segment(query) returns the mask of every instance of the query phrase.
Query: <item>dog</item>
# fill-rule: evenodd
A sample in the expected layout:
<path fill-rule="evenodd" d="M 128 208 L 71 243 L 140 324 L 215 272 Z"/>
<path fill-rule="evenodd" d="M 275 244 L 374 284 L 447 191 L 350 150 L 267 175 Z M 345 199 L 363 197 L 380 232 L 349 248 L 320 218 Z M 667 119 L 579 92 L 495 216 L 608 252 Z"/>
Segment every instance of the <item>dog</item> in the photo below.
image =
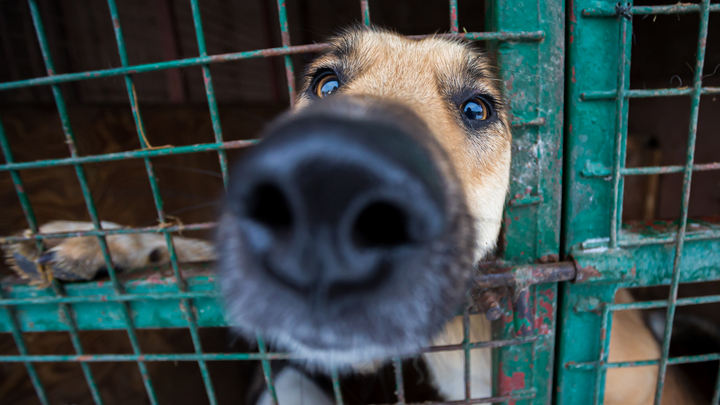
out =
<path fill-rule="evenodd" d="M 476 272 L 474 265 L 492 253 L 498 237 L 509 180 L 512 138 L 508 112 L 497 76 L 487 56 L 461 40 L 438 36 L 414 40 L 377 28 L 354 27 L 331 39 L 329 49 L 308 65 L 294 109 L 277 119 L 266 129 L 263 142 L 249 151 L 234 169 L 218 226 L 215 244 L 176 236 L 172 238 L 183 262 L 215 260 L 228 319 L 239 332 L 252 340 L 258 332 L 274 345 L 305 359 L 276 376 L 280 404 L 332 403 L 300 370 L 352 372 L 377 365 L 391 358 L 411 356 L 427 345 L 459 344 L 463 337 L 462 320 L 453 315 L 464 302 Z M 12 245 L 5 252 L 17 269 L 39 262 L 72 279 L 91 279 L 104 265 L 98 243 L 92 236 L 58 240 L 45 252 L 37 252 L 31 243 Z M 657 356 L 660 348 L 635 311 L 622 311 L 615 315 L 610 354 L 611 361 L 634 360 L 639 352 Z M 128 268 L 166 263 L 169 257 L 162 235 L 114 235 L 107 238 L 113 262 Z M 606 404 L 651 404 L 657 367 L 608 370 Z M 463 353 L 442 352 L 423 354 L 436 386 L 447 401 L 465 398 Z M 486 349 L 471 352 L 471 397 L 491 396 L 491 353 Z M 490 325 L 483 315 L 472 315 L 470 325 L 471 341 L 490 340 Z M 663 404 L 690 403 L 670 373 Z M 56 222 L 41 227 L 42 232 L 92 229 L 88 223 Z M 272 403 L 266 392 L 258 403 Z"/>

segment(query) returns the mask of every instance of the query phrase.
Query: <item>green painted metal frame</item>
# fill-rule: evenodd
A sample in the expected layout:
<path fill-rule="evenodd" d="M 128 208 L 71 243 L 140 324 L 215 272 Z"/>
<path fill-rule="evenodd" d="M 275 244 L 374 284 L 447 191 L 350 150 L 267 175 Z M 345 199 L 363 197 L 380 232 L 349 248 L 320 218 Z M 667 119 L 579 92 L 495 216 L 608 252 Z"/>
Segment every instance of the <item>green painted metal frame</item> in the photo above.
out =
<path fill-rule="evenodd" d="M 619 254 L 628 257 L 636 272 L 618 283 L 574 284 L 566 281 L 561 287 L 561 316 L 557 372 L 558 404 L 603 403 L 606 369 L 657 364 L 659 370 L 654 402 L 659 405 L 667 366 L 673 364 L 720 360 L 720 353 L 669 358 L 669 347 L 676 306 L 720 302 L 720 295 L 677 299 L 678 284 L 720 279 L 720 255 L 710 252 L 720 252 L 720 217 L 695 220 L 688 220 L 688 206 L 693 171 L 720 170 L 720 162 L 698 165 L 694 164 L 694 156 L 700 95 L 720 93 L 720 88 L 702 87 L 702 75 L 710 12 L 720 12 L 720 7 L 704 0 L 699 4 L 680 4 L 672 6 L 635 7 L 630 3 L 587 0 L 571 0 L 568 8 L 567 85 L 563 227 L 563 253 L 581 256 L 591 254 L 606 261 Z M 693 87 L 686 89 L 629 90 L 629 75 L 631 59 L 632 15 L 698 13 L 700 21 Z M 628 107 L 628 98 L 680 96 L 691 96 L 691 110 L 686 162 L 684 166 L 625 168 Z M 622 224 L 623 177 L 628 176 L 680 172 L 684 173 L 680 213 L 676 222 L 658 221 L 647 224 Z M 613 311 L 667 307 L 666 322 L 660 359 L 640 362 L 608 363 L 608 352 Z M 668 300 L 627 304 L 614 304 L 615 293 L 619 288 L 670 284 Z M 720 397 L 720 381 L 715 389 L 714 404 Z"/>
<path fill-rule="evenodd" d="M 263 57 L 283 56 L 290 99 L 293 103 L 296 89 L 291 54 L 322 51 L 326 44 L 292 46 L 284 0 L 277 1 L 282 47 L 217 55 L 207 53 L 198 0 L 190 2 L 200 57 L 142 65 L 129 65 L 116 0 L 107 0 L 121 63 L 120 67 L 95 71 L 61 74 L 55 73 L 37 0 L 28 1 L 47 72 L 45 77 L 0 84 L 0 91 L 35 86 L 51 86 L 70 152 L 69 158 L 16 163 L 0 122 L 0 143 L 5 159 L 0 171 L 9 172 L 32 234 L 1 238 L 1 244 L 33 239 L 41 247 L 45 239 L 90 236 L 98 238 L 109 274 L 109 281 L 61 284 L 54 282 L 50 288 L 42 289 L 24 285 L 3 285 L 0 298 L 0 332 L 11 332 L 20 355 L 0 356 L 0 362 L 23 362 L 42 405 L 49 401 L 33 363 L 71 361 L 80 363 L 95 403 L 104 403 L 87 362 L 126 361 L 137 363 L 151 404 L 158 403 L 146 361 L 195 361 L 199 366 L 210 404 L 217 403 L 206 361 L 260 361 L 272 399 L 277 401 L 269 361 L 292 357 L 282 353 L 269 353 L 262 337 L 258 337 L 258 353 L 204 353 L 197 328 L 227 325 L 219 303 L 213 274 L 206 269 L 180 268 L 170 234 L 181 231 L 213 228 L 214 222 L 168 227 L 151 158 L 173 154 L 217 151 L 225 187 L 228 183 L 226 150 L 251 146 L 256 140 L 224 142 L 209 64 Z M 508 199 L 503 241 L 504 257 L 508 262 L 522 264 L 559 256 L 560 248 L 560 199 L 561 195 L 564 61 L 564 2 L 557 0 L 523 0 L 521 5 L 504 0 L 491 1 L 486 23 L 491 32 L 466 32 L 459 27 L 457 0 L 449 0 L 450 35 L 477 41 L 490 41 L 490 47 L 496 50 L 513 115 L 514 152 L 512 197 Z M 557 286 L 551 283 L 522 292 L 532 324 L 515 323 L 519 309 L 509 310 L 495 325 L 493 342 L 471 342 L 469 338 L 469 311 L 464 312 L 464 338 L 461 344 L 429 348 L 423 351 L 465 350 L 466 399 L 456 403 L 551 403 Z M 132 76 L 138 73 L 200 65 L 216 142 L 172 148 L 153 148 L 146 133 Z M 113 76 L 123 76 L 142 150 L 79 157 L 65 103 L 57 84 Z M 103 230 L 82 166 L 124 159 L 143 159 L 161 226 L 131 229 Z M 19 174 L 24 169 L 72 165 L 75 170 L 94 229 L 80 233 L 39 234 L 38 226 Z M 105 239 L 106 235 L 153 232 L 165 235 L 173 278 L 117 276 Z M 137 339 L 136 328 L 179 327 L 189 329 L 195 350 L 192 354 L 142 354 Z M 471 349 L 493 349 L 497 367 L 493 398 L 472 399 L 469 384 Z M 82 330 L 126 330 L 134 353 L 85 355 L 77 333 Z M 76 355 L 29 355 L 23 339 L 23 332 L 69 331 Z M 401 359 L 394 360 L 397 404 L 406 404 Z M 336 371 L 331 375 L 337 405 L 344 403 L 338 375 Z M 359 0 L 363 24 L 371 24 L 368 0 Z"/>

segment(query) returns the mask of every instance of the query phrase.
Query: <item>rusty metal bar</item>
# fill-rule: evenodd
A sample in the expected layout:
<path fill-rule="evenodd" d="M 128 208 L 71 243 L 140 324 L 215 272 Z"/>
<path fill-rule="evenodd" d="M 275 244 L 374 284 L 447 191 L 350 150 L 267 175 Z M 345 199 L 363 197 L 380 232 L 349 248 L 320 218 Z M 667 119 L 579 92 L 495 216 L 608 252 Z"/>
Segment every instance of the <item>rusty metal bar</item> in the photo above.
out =
<path fill-rule="evenodd" d="M 694 75 L 692 100 L 691 105 L 689 129 L 682 194 L 680 217 L 677 234 L 677 240 L 666 318 L 660 362 L 658 368 L 658 373 L 654 405 L 660 405 L 668 361 L 673 322 L 675 313 L 680 277 L 680 269 L 683 253 L 688 216 L 689 204 L 696 142 L 704 63 L 705 59 L 710 11 L 710 0 L 703 0 L 700 6 L 700 19 Z"/>

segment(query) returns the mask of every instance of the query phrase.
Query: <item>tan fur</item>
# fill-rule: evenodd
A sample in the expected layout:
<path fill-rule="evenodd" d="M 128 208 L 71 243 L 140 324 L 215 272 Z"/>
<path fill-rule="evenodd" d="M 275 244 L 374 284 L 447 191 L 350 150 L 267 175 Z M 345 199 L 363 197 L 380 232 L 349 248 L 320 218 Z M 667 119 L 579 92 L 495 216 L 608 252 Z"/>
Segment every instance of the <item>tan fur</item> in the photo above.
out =
<path fill-rule="evenodd" d="M 487 77 L 474 82 L 474 86 L 499 100 L 503 98 L 487 60 L 460 43 L 438 38 L 430 38 L 418 41 L 381 31 L 363 31 L 345 40 L 353 42 L 352 53 L 347 57 L 358 74 L 341 89 L 342 93 L 387 98 L 406 105 L 422 117 L 451 160 L 462 184 L 467 203 L 476 222 L 477 238 L 475 257 L 478 261 L 494 247 L 500 230 L 503 206 L 508 188 L 511 157 L 511 134 L 506 113 L 499 110 L 499 120 L 480 137 L 470 138 L 447 107 L 448 100 L 441 94 L 438 81 L 460 88 L 467 79 L 464 67 L 471 60 Z M 615 314 L 611 342 L 610 361 L 644 360 L 659 357 L 658 345 L 643 323 L 638 311 L 620 311 Z M 655 387 L 656 367 L 644 367 L 608 370 L 605 402 L 612 405 L 617 404 L 639 405 L 651 403 Z M 163 235 L 120 235 L 107 237 L 112 257 L 116 263 L 129 268 L 147 266 L 149 252 L 165 244 Z M 424 355 L 441 392 L 450 400 L 464 399 L 463 368 L 463 352 L 445 352 Z M 52 248 L 70 261 L 102 266 L 96 238 L 77 238 L 63 241 Z M 471 356 L 472 397 L 490 396 L 491 384 L 491 350 L 474 350 Z M 180 259 L 185 261 L 206 260 L 213 256 L 212 248 L 204 242 L 174 237 Z M 459 317 L 448 323 L 444 333 L 433 342 L 438 345 L 456 344 L 462 341 L 462 323 Z M 472 316 L 471 336 L 472 342 L 490 340 L 490 324 L 483 316 Z M 681 391 L 674 376 L 669 373 L 664 404 L 691 403 Z M 67 222 L 56 222 L 43 227 L 42 232 L 66 231 L 70 228 L 90 229 L 88 224 L 75 225 Z M 314 67 L 330 67 L 343 62 L 330 53 L 312 62 Z M 311 101 L 302 91 L 296 107 L 300 110 Z M 618 295 L 620 300 L 630 299 L 625 291 Z M 114 224 L 103 224 L 107 228 L 118 227 Z M 307 88 L 308 80 L 302 85 Z"/>
<path fill-rule="evenodd" d="M 650 331 L 645 325 L 639 310 L 623 310 L 614 312 L 611 333 L 609 361 L 614 362 L 639 361 L 659 359 L 661 353 L 659 345 Z M 609 369 L 606 378 L 605 403 L 609 405 L 622 405 L 626 404 L 649 405 L 654 403 L 658 366 L 645 366 L 640 367 Z M 700 404 L 700 400 L 680 384 L 679 377 L 670 366 L 667 371 L 662 400 L 662 405 Z M 628 303 L 633 301 L 632 297 L 627 290 L 621 289 L 616 296 L 616 303 Z"/>

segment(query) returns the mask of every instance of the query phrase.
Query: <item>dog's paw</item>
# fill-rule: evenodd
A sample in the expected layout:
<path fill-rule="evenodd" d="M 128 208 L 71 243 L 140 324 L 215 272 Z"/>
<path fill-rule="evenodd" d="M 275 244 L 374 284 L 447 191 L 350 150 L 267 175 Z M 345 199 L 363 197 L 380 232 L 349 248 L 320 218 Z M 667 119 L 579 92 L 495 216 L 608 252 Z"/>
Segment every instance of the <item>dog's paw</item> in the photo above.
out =
<path fill-rule="evenodd" d="M 91 236 L 45 240 L 46 250 L 39 252 L 34 242 L 26 241 L 4 246 L 6 261 L 21 277 L 29 279 L 32 283 L 41 284 L 49 282 L 53 277 L 64 281 L 91 280 L 107 265 L 97 237 Z M 114 267 L 119 270 L 133 269 L 166 264 L 170 258 L 165 236 L 161 234 L 122 234 L 106 236 L 109 251 Z M 213 260 L 215 256 L 213 246 L 209 243 L 201 240 L 178 237 L 172 237 L 179 262 L 197 262 Z M 40 227 L 40 233 L 63 233 L 93 230 L 92 224 L 87 222 L 53 221 Z M 119 229 L 120 225 L 109 222 L 102 222 L 103 229 Z"/>

